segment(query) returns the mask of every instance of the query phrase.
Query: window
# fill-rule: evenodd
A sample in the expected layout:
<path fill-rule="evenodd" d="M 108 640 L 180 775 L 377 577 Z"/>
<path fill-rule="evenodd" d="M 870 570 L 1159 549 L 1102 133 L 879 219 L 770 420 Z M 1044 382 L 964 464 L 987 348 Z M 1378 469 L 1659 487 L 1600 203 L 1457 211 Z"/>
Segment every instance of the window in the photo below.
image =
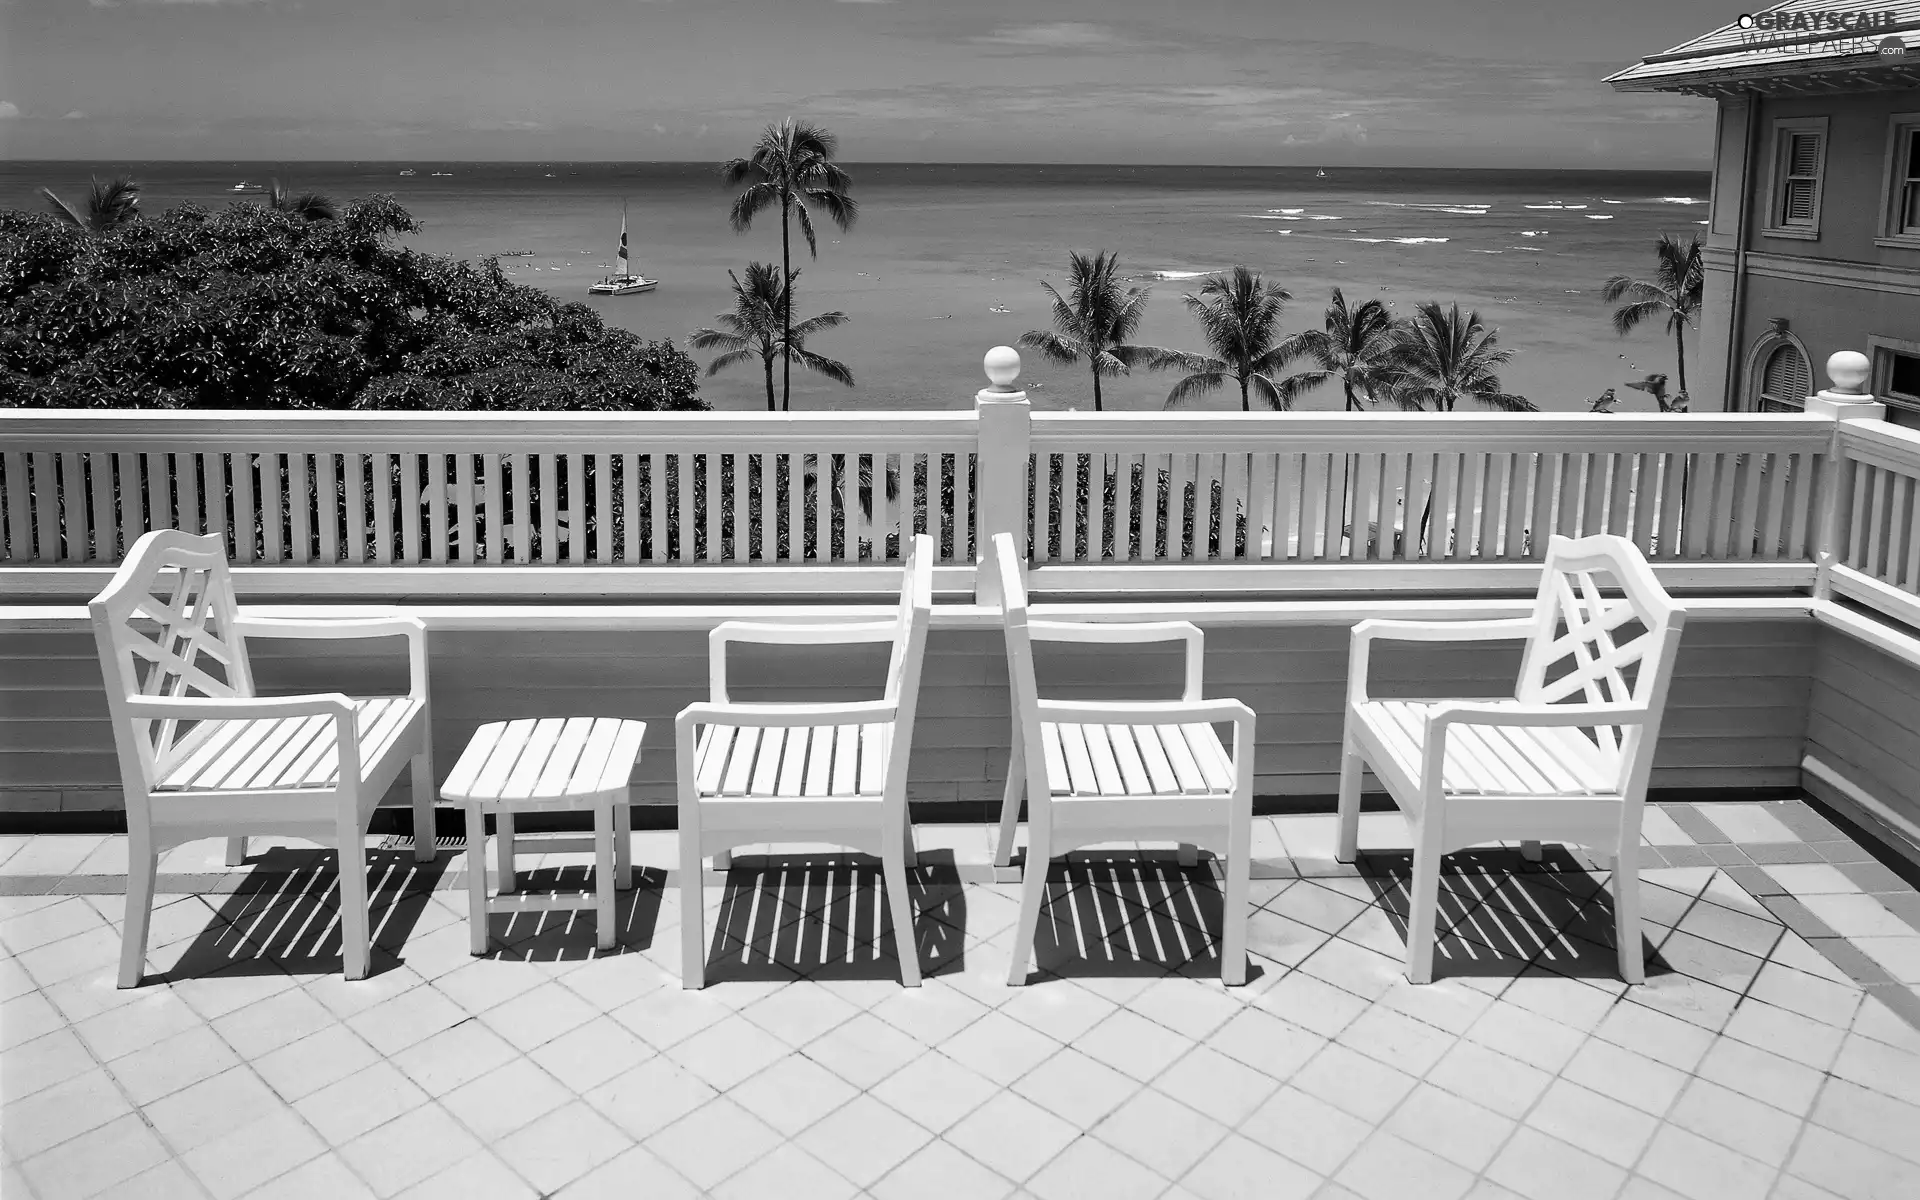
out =
<path fill-rule="evenodd" d="M 1781 343 L 1767 354 L 1761 376 L 1757 409 L 1763 412 L 1801 412 L 1812 388 L 1811 370 L 1803 352 L 1793 343 Z"/>
<path fill-rule="evenodd" d="M 1896 409 L 1920 410 L 1920 341 L 1872 335 L 1868 339 L 1868 350 L 1872 365 L 1870 380 L 1874 398 Z"/>
<path fill-rule="evenodd" d="M 1820 206 L 1826 142 L 1827 120 L 1823 117 L 1775 121 L 1775 151 L 1769 215 L 1762 235 L 1811 239 L 1818 238 Z"/>
<path fill-rule="evenodd" d="M 1877 245 L 1920 248 L 1920 113 L 1894 114 L 1891 120 L 1886 160 L 1885 207 Z"/>

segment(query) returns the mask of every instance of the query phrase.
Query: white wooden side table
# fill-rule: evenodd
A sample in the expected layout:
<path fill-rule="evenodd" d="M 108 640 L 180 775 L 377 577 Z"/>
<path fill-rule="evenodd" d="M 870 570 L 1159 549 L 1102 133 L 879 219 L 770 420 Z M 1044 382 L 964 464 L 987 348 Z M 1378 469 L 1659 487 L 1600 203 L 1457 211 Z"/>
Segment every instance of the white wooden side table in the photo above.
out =
<path fill-rule="evenodd" d="M 614 891 L 631 887 L 629 776 L 640 755 L 645 722 L 612 718 L 572 717 L 517 720 L 484 724 L 474 734 L 441 790 L 442 799 L 465 807 L 472 954 L 485 954 L 489 943 L 489 913 L 592 908 L 596 913 L 598 949 L 611 949 L 615 943 Z M 516 812 L 586 810 L 594 811 L 593 838 L 542 836 L 528 847 L 544 852 L 594 849 L 594 895 L 517 894 L 515 860 L 517 840 L 513 825 Z M 500 895 L 487 896 L 484 817 L 495 814 Z"/>

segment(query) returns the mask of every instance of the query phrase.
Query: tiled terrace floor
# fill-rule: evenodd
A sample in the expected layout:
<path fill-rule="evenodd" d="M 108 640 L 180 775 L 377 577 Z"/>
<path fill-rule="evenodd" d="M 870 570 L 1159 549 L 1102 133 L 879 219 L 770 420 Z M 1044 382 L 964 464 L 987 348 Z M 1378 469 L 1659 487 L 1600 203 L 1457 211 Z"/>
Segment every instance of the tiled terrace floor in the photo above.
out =
<path fill-rule="evenodd" d="M 1405 855 L 1374 853 L 1356 871 L 1333 864 L 1331 817 L 1257 821 L 1253 981 L 1230 991 L 1217 982 L 1218 893 L 1206 867 L 1184 872 L 1169 857 L 1089 856 L 1058 870 L 1033 984 L 1004 986 L 1016 888 L 988 879 L 984 827 L 922 827 L 918 933 L 927 986 L 901 990 L 872 872 L 831 856 L 778 859 L 706 890 L 713 982 L 701 993 L 678 988 L 678 899 L 657 869 L 622 899 L 620 949 L 596 954 L 590 915 L 495 917 L 495 953 L 470 958 L 457 856 L 416 868 L 406 853 L 382 853 L 375 977 L 341 980 L 331 870 L 312 849 L 269 849 L 227 872 L 209 841 L 167 857 L 146 986 L 114 989 L 124 840 L 50 835 L 0 840 L 0 1091 L 1 1195 L 13 1197 L 461 1196 L 1000 1197 L 1405 1198 L 1907 1200 L 1920 1195 L 1919 897 L 1802 804 L 1673 806 L 1649 815 L 1644 889 L 1650 982 L 1629 990 L 1616 979 L 1606 879 L 1553 849 L 1538 866 L 1500 848 L 1454 858 L 1437 984 L 1416 989 L 1401 978 Z M 1397 816 L 1368 816 L 1362 846 L 1405 845 Z M 671 862 L 670 835 L 638 835 L 636 862 Z"/>

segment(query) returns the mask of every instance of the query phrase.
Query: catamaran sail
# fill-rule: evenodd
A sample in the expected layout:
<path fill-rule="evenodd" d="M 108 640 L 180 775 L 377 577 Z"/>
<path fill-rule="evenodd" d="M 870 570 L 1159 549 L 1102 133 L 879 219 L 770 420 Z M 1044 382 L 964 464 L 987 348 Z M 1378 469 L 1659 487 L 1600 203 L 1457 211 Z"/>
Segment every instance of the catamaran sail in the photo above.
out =
<path fill-rule="evenodd" d="M 591 294 L 614 295 L 631 294 L 653 290 L 657 285 L 657 280 L 649 279 L 631 272 L 628 243 L 626 207 L 624 203 L 617 255 L 617 272 L 590 286 L 589 290 Z"/>

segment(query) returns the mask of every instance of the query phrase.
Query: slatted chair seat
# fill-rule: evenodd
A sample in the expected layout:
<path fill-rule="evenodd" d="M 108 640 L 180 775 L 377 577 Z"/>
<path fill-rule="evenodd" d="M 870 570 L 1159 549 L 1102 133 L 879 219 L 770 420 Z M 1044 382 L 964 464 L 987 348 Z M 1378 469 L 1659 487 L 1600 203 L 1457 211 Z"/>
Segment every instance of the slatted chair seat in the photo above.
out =
<path fill-rule="evenodd" d="M 779 727 L 738 726 L 722 724 L 704 726 L 696 742 L 694 775 L 697 794 L 705 800 L 754 799 L 882 799 L 885 794 L 893 726 L 880 723 Z"/>
<path fill-rule="evenodd" d="M 1616 757 L 1605 752 L 1577 727 L 1453 725 L 1445 747 L 1441 785 L 1449 795 L 1506 798 L 1533 797 L 1619 797 L 1619 766 Z M 1358 705 L 1355 714 L 1386 752 L 1388 761 L 1374 763 L 1376 770 L 1395 769 L 1410 788 L 1417 790 L 1431 715 L 1437 701 L 1381 700 Z M 1517 707 L 1510 702 L 1496 707 Z"/>
<path fill-rule="evenodd" d="M 1414 838 L 1406 974 L 1414 984 L 1431 981 L 1441 859 L 1450 850 L 1502 840 L 1520 840 L 1528 857 L 1538 858 L 1540 840 L 1563 841 L 1592 848 L 1610 861 L 1620 969 L 1628 984 L 1643 981 L 1637 855 L 1646 788 L 1686 611 L 1670 599 L 1633 543 L 1616 535 L 1550 539 L 1532 616 L 1507 620 L 1442 622 L 1363 620 L 1353 628 L 1339 796 L 1339 859 L 1356 861 L 1362 770 L 1368 765 L 1405 815 Z M 1371 646 L 1376 640 L 1450 643 L 1524 639 L 1525 646 L 1513 697 L 1496 700 L 1379 700 L 1367 695 Z"/>
<path fill-rule="evenodd" d="M 335 788 L 339 782 L 336 722 L 329 716 L 313 715 L 274 718 L 209 720 L 195 730 L 196 747 L 156 777 L 155 793 L 323 789 Z M 380 697 L 352 700 L 360 762 L 381 760 L 403 736 L 425 703 L 409 697 Z"/>
<path fill-rule="evenodd" d="M 365 838 L 374 807 L 411 764 L 415 859 L 429 862 L 434 856 L 433 788 L 425 631 L 419 620 L 400 616 L 335 620 L 292 620 L 239 615 L 221 537 L 167 529 L 148 532 L 134 543 L 110 584 L 89 604 L 126 799 L 129 845 L 127 901 L 118 985 L 134 988 L 141 980 L 159 854 L 174 846 L 207 837 L 227 837 L 227 865 L 241 864 L 248 835 L 294 837 L 338 849 L 344 973 L 348 979 L 365 978 L 371 964 Z M 405 696 L 354 699 L 338 693 L 281 697 L 256 696 L 247 645 L 248 637 L 327 639 L 404 636 L 407 640 L 409 685 Z"/>
<path fill-rule="evenodd" d="M 907 769 L 932 597 L 933 538 L 917 533 L 907 557 L 899 606 L 892 621 L 790 625 L 723 622 L 710 635 L 710 700 L 684 709 L 676 719 L 676 766 L 681 860 L 683 987 L 704 986 L 706 950 L 702 894 L 706 856 L 723 869 L 734 845 L 777 841 L 838 844 L 879 857 L 904 985 L 918 987 L 922 980 L 905 868 L 915 861 L 906 797 Z M 882 699 L 839 703 L 740 703 L 729 698 L 726 649 L 733 642 L 824 646 L 883 641 L 893 644 Z"/>
<path fill-rule="evenodd" d="M 1235 788 L 1234 762 L 1215 728 L 1206 724 L 1116 724 L 1041 721 L 1040 736 L 1049 790 L 1056 800 L 1128 798 L 1146 799 L 1179 796 L 1228 796 Z"/>
<path fill-rule="evenodd" d="M 1010 866 L 1022 798 L 1028 806 L 1028 847 L 1009 983 L 1025 985 L 1051 860 L 1084 846 L 1112 841 L 1176 841 L 1183 865 L 1196 862 L 1195 844 L 1211 845 L 1224 859 L 1225 891 L 1220 947 L 1223 983 L 1245 983 L 1252 804 L 1253 712 L 1239 701 L 1202 699 L 1203 635 L 1189 622 L 1117 623 L 1029 621 L 1021 564 L 1010 533 L 993 538 L 990 564 L 1000 587 L 1013 720 L 1009 773 L 1003 797 L 996 865 Z M 1184 686 L 1178 701 L 1065 702 L 1039 698 L 1032 644 L 1037 641 L 1123 645 L 1178 641 L 1185 645 Z M 1214 723 L 1232 724 L 1232 749 L 1221 739 Z"/>

